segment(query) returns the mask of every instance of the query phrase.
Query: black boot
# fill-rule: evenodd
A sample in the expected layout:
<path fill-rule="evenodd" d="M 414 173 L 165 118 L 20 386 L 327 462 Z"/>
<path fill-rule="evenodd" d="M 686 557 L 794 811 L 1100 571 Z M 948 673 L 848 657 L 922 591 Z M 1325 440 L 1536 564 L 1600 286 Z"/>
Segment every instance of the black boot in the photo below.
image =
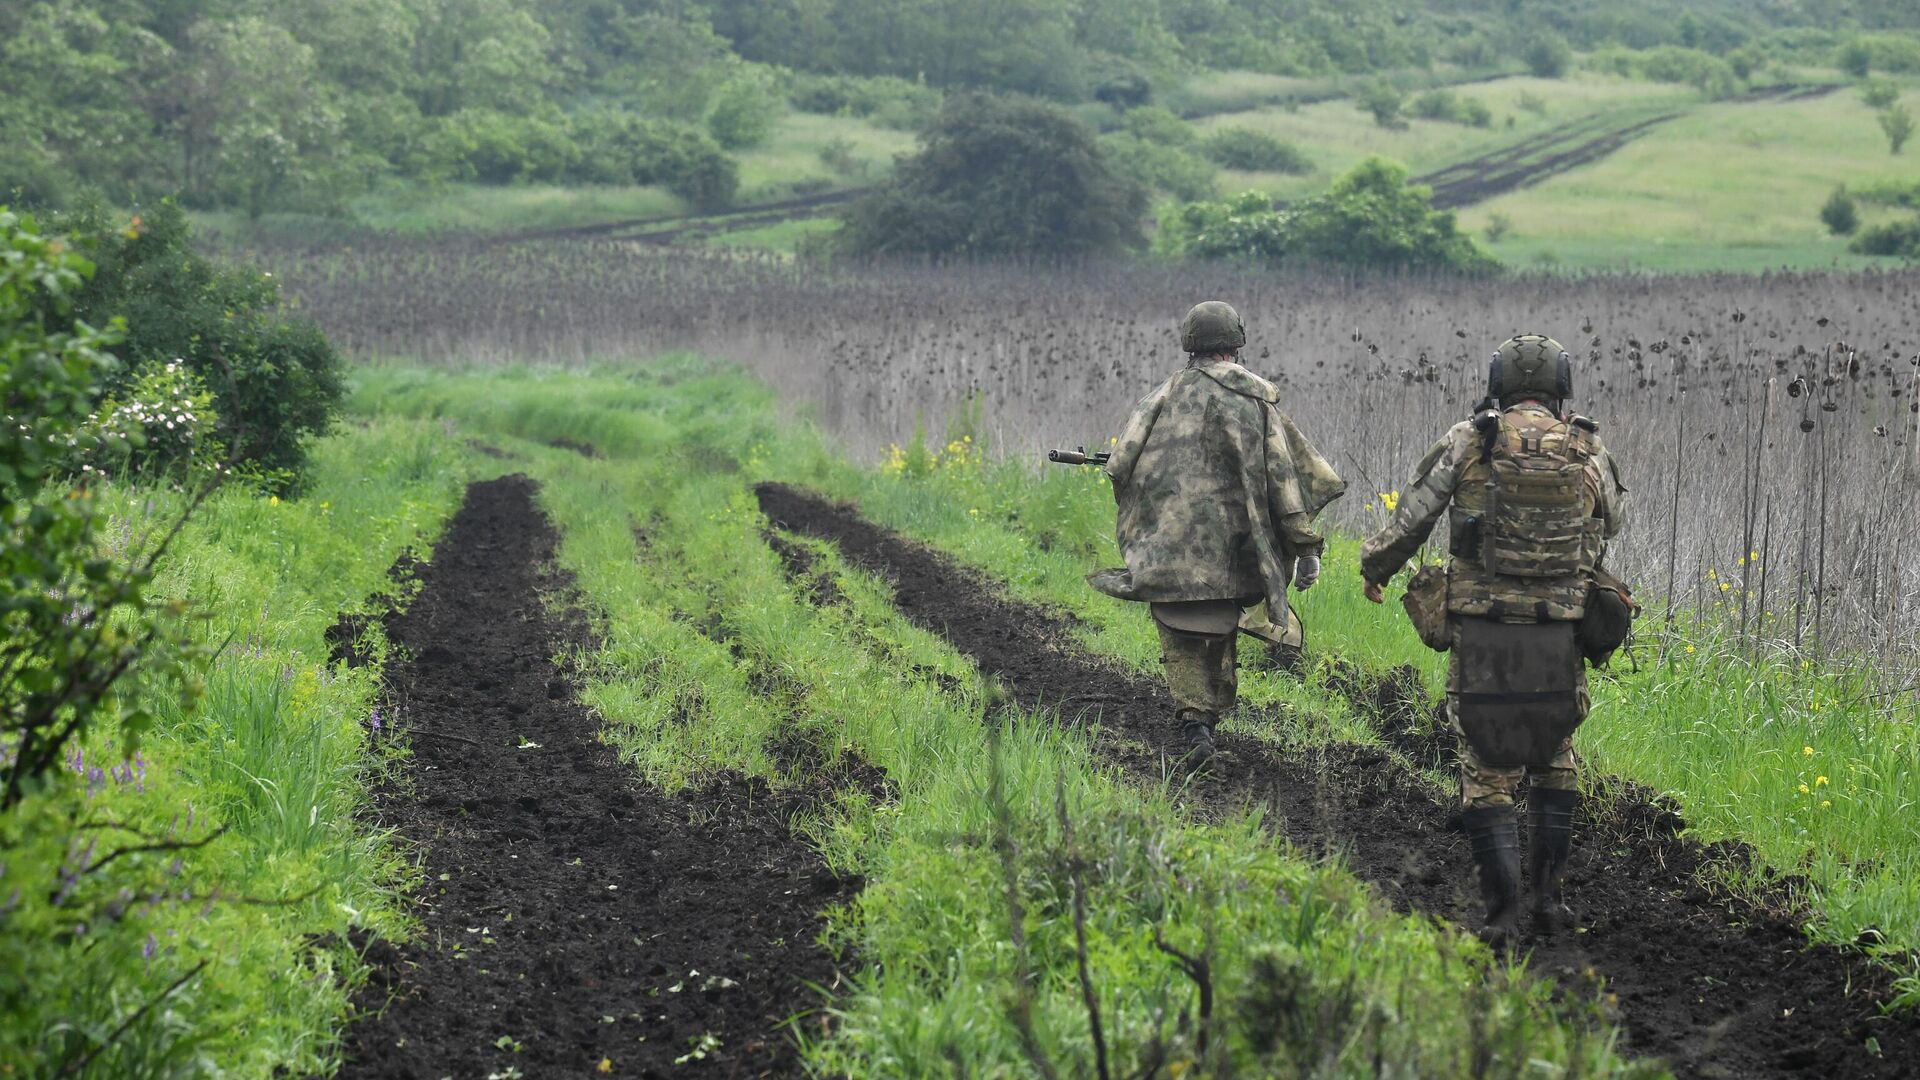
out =
<path fill-rule="evenodd" d="M 1177 715 L 1181 725 L 1182 735 L 1186 749 L 1182 758 L 1182 766 L 1188 775 L 1193 776 L 1205 773 L 1215 752 L 1214 729 L 1218 718 L 1213 713 L 1195 709 L 1180 709 Z"/>
<path fill-rule="evenodd" d="M 1490 945 L 1499 948 L 1508 945 L 1516 934 L 1520 902 L 1520 856 L 1514 808 L 1510 806 L 1469 809 L 1462 814 L 1462 823 L 1469 835 L 1486 913 L 1480 936 Z"/>
<path fill-rule="evenodd" d="M 1571 848 L 1573 817 L 1582 799 L 1578 791 L 1533 787 L 1528 796 L 1529 853 L 1528 857 L 1534 933 L 1548 934 L 1575 924 L 1575 914 L 1563 900 L 1563 879 Z"/>

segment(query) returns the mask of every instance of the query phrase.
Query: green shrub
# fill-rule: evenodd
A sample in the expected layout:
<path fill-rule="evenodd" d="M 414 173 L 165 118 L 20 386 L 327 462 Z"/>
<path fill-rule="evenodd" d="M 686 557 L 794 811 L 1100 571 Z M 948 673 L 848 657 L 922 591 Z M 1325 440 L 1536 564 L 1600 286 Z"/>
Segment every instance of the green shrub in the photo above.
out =
<path fill-rule="evenodd" d="M 1361 110 L 1370 113 L 1378 126 L 1389 130 L 1406 128 L 1407 122 L 1400 116 L 1405 100 L 1404 94 L 1385 82 L 1376 82 L 1360 95 L 1356 103 Z"/>
<path fill-rule="evenodd" d="M 1223 167 L 1249 171 L 1276 172 L 1292 175 L 1304 175 L 1313 172 L 1314 164 L 1305 153 L 1292 144 L 1260 131 L 1244 128 L 1221 128 L 1209 134 L 1202 145 L 1202 151 L 1212 160 Z"/>
<path fill-rule="evenodd" d="M 720 147 L 730 150 L 746 149 L 764 144 L 784 110 L 784 104 L 771 74 L 759 66 L 745 65 L 728 78 L 719 88 L 707 120 L 707 130 Z"/>
<path fill-rule="evenodd" d="M 1551 32 L 1542 32 L 1533 37 L 1523 50 L 1523 58 L 1530 73 L 1536 77 L 1545 78 L 1560 78 L 1566 74 L 1572 64 L 1572 49 L 1565 39 Z"/>
<path fill-rule="evenodd" d="M 1900 154 L 1904 145 L 1915 129 L 1915 121 L 1910 110 L 1903 105 L 1896 104 L 1880 112 L 1878 123 L 1889 141 L 1890 151 L 1894 156 Z"/>
<path fill-rule="evenodd" d="M 1859 222 L 1856 203 L 1843 184 L 1835 188 L 1823 205 L 1820 212 L 1821 220 L 1834 235 L 1851 235 L 1857 229 Z"/>
<path fill-rule="evenodd" d="M 1081 256 L 1138 246 L 1147 198 L 1145 187 L 1115 168 L 1090 128 L 1060 108 L 1035 101 L 971 94 L 950 98 L 935 121 L 922 135 L 920 151 L 900 160 L 892 177 L 846 210 L 837 243 L 844 252 L 857 255 Z"/>
<path fill-rule="evenodd" d="M 1855 253 L 1880 256 L 1894 256 L 1910 259 L 1920 259 L 1920 217 L 1908 220 L 1888 223 L 1868 228 L 1860 232 L 1849 245 L 1849 249 Z"/>
<path fill-rule="evenodd" d="M 1888 108 L 1897 102 L 1901 93 L 1899 85 L 1887 79 L 1868 79 L 1860 86 L 1860 94 L 1863 101 L 1868 107 L 1876 110 Z"/>
<path fill-rule="evenodd" d="M 1477 127 L 1491 126 L 1492 116 L 1490 108 L 1478 99 L 1461 97 L 1448 88 L 1435 88 L 1419 95 L 1412 101 L 1411 112 L 1418 118 L 1438 121 L 1459 123 Z"/>
<path fill-rule="evenodd" d="M 1170 110 L 1159 106 L 1143 106 L 1128 110 L 1123 116 L 1122 121 L 1125 131 L 1143 140 L 1169 147 L 1183 148 L 1192 146 L 1199 141 L 1199 135 L 1192 125 Z"/>
<path fill-rule="evenodd" d="M 115 691 L 131 673 L 170 672 L 184 695 L 195 691 L 167 655 L 183 642 L 161 605 L 147 597 L 153 569 L 146 552 L 127 552 L 117 562 L 101 553 L 108 518 L 94 504 L 95 469 L 83 459 L 138 449 L 145 429 L 129 426 L 124 435 L 106 430 L 90 415 L 116 363 L 106 350 L 117 344 L 118 326 L 103 318 L 96 329 L 74 311 L 95 267 L 58 240 L 41 235 L 35 220 L 0 209 L 0 421 L 0 636 L 0 775 L 0 836 L 17 841 L 9 815 L 26 796 L 49 786 L 69 744 L 93 728 L 108 727 L 128 748 L 153 718 L 133 697 Z"/>
<path fill-rule="evenodd" d="M 1215 165 L 1205 157 L 1189 150 L 1150 141 L 1129 133 L 1121 132 L 1100 137 L 1100 143 L 1107 158 L 1115 171 L 1148 189 L 1165 193 L 1183 200 L 1199 200 L 1211 198 L 1217 194 Z"/>
<path fill-rule="evenodd" d="M 1433 210 L 1430 189 L 1409 185 L 1405 167 L 1375 156 L 1337 179 L 1327 192 L 1279 212 L 1262 192 L 1248 192 L 1224 202 L 1188 204 L 1164 224 L 1159 242 L 1162 252 L 1202 258 L 1249 258 L 1259 261 L 1389 270 L 1444 270 L 1475 273 L 1497 269 L 1498 263 L 1458 229 L 1453 213 Z"/>
<path fill-rule="evenodd" d="M 795 109 L 808 113 L 869 118 L 884 126 L 913 130 L 922 127 L 936 115 L 942 100 L 941 92 L 923 84 L 892 76 L 865 77 L 795 73 L 790 80 L 788 100 Z"/>
<path fill-rule="evenodd" d="M 738 187 L 738 166 L 705 132 L 673 122 L 644 119 L 624 113 L 595 113 L 576 118 L 575 127 L 581 136 L 584 152 L 577 178 L 591 182 L 658 184 L 705 209 L 729 204 Z"/>
<path fill-rule="evenodd" d="M 425 138 L 425 154 L 435 174 L 443 177 L 500 184 L 522 181 L 555 181 L 570 176 L 581 158 L 580 149 L 561 122 L 477 109 L 461 111 L 440 119 Z"/>
<path fill-rule="evenodd" d="M 126 226 L 114 223 L 103 209 L 89 206 L 55 221 L 98 267 L 90 282 L 75 292 L 63 325 L 102 324 L 115 315 L 126 317 L 126 337 L 111 347 L 122 363 L 119 372 L 103 381 L 100 394 L 124 402 L 146 366 L 180 360 L 186 371 L 212 391 L 217 423 L 213 432 L 240 469 L 274 490 L 298 486 L 311 438 L 329 430 L 343 396 L 340 359 L 313 322 L 288 316 L 282 309 L 277 285 L 270 275 L 249 268 L 221 266 L 194 250 L 185 214 L 165 203 Z"/>

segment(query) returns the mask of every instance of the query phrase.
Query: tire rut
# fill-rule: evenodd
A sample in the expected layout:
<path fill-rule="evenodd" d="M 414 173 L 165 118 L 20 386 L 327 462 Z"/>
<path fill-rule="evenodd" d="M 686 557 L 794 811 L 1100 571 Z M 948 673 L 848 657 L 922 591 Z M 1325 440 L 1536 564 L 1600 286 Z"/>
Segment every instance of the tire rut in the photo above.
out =
<path fill-rule="evenodd" d="M 345 1078 L 480 1077 L 516 1070 L 527 1077 L 595 1077 L 604 1059 L 617 1076 L 799 1076 L 804 1072 L 783 1021 L 821 1001 L 809 987 L 837 984 L 836 962 L 816 941 L 823 908 L 850 895 L 860 882 L 836 878 L 787 822 L 827 795 L 726 775 L 698 790 L 668 797 L 641 784 L 600 739 L 597 718 L 575 699 L 554 655 L 591 642 L 578 611 L 549 611 L 545 597 L 565 594 L 570 580 L 549 570 L 558 535 L 533 503 L 534 484 L 522 475 L 474 484 L 430 563 L 416 568 L 422 591 L 405 612 L 387 617 L 389 636 L 406 651 L 388 674 L 399 703 L 397 734 L 411 737 L 412 752 L 375 800 L 376 826 L 395 828 L 421 852 L 422 884 L 411 899 L 419 933 L 404 945 L 376 942 L 367 952 L 374 974 L 355 1002 L 364 1012 L 345 1034 Z"/>
<path fill-rule="evenodd" d="M 1569 894 L 1584 911 L 1582 932 L 1534 942 L 1531 967 L 1574 987 L 1592 970 L 1608 981 L 1630 1052 L 1662 1059 L 1686 1077 L 1913 1077 L 1920 1068 L 1920 1024 L 1881 1016 L 1876 1003 L 1890 993 L 1890 975 L 1861 955 L 1826 947 L 1807 948 L 1796 922 L 1729 897 L 1705 884 L 1702 875 L 1724 854 L 1679 836 L 1683 823 L 1669 811 L 1627 799 L 1622 813 L 1586 824 L 1568 875 Z M 762 512 L 777 527 L 836 543 L 846 559 L 892 582 L 898 609 L 911 621 L 944 637 L 1028 708 L 1057 708 L 1070 723 L 1098 724 L 1095 751 L 1147 783 L 1159 783 L 1175 739 L 1171 702 L 1161 684 L 1101 663 L 1074 648 L 1073 627 L 1064 616 L 1005 597 L 994 583 L 933 550 L 865 521 L 857 509 L 793 487 L 765 483 L 756 489 Z M 1349 867 L 1398 906 L 1464 925 L 1474 910 L 1465 894 L 1471 862 L 1464 839 L 1451 826 L 1448 811 L 1383 749 L 1340 744 L 1292 755 L 1228 731 L 1214 775 L 1192 784 L 1186 796 L 1202 814 L 1226 813 L 1250 804 L 1270 806 L 1274 830 L 1305 851 L 1342 853 Z M 1878 1056 L 1864 1048 L 1869 1037 L 1878 1042 Z"/>

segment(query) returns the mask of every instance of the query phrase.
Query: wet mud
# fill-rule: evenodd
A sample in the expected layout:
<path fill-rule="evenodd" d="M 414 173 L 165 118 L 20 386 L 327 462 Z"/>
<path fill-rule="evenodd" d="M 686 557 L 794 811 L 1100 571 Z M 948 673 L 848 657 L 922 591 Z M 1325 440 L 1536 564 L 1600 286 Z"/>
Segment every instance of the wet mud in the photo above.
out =
<path fill-rule="evenodd" d="M 576 700 L 554 657 L 590 643 L 584 619 L 550 603 L 567 595 L 567 579 L 549 570 L 557 535 L 535 506 L 531 481 L 514 476 L 473 485 L 430 563 L 410 568 L 422 588 L 405 612 L 386 616 L 388 635 L 404 652 L 388 665 L 398 734 L 413 750 L 375 799 L 375 825 L 394 828 L 419 852 L 423 880 L 411 899 L 419 933 L 403 944 L 376 942 L 366 952 L 374 974 L 356 1002 L 364 1013 L 346 1032 L 345 1078 L 559 1077 L 620 1076 L 803 1076 L 787 1020 L 807 1014 L 840 979 L 833 957 L 816 943 L 822 909 L 851 895 L 860 883 L 836 878 L 788 825 L 793 814 L 832 796 L 823 779 L 776 790 L 757 780 L 726 776 L 696 791 L 668 797 L 641 784 L 598 737 L 598 721 Z"/>
<path fill-rule="evenodd" d="M 1624 789 L 1598 821 L 1584 820 L 1567 882 L 1582 916 L 1581 931 L 1532 940 L 1531 968 L 1576 988 L 1593 972 L 1605 979 L 1631 1053 L 1663 1059 L 1682 1077 L 1920 1076 L 1920 1023 L 1882 1016 L 1877 1003 L 1890 993 L 1890 975 L 1861 955 L 1826 947 L 1806 948 L 1796 915 L 1729 895 L 1708 884 L 1714 864 L 1730 854 L 1680 836 L 1684 824 L 1672 810 Z M 1080 651 L 1065 616 L 1010 599 L 993 583 L 934 550 L 869 523 L 852 507 L 782 484 L 757 488 L 762 512 L 779 528 L 834 542 L 849 561 L 891 582 L 900 612 L 949 641 L 1027 707 L 1055 709 L 1069 722 L 1096 727 L 1095 749 L 1143 780 L 1157 782 L 1178 750 L 1172 703 L 1158 680 L 1143 679 Z M 1335 852 L 1397 906 L 1468 926 L 1478 903 L 1469 893 L 1470 853 L 1445 804 L 1384 748 L 1343 745 L 1290 754 L 1236 732 L 1225 732 L 1216 770 L 1185 793 L 1198 814 L 1225 813 L 1247 804 L 1269 806 L 1274 829 L 1306 851 Z M 1407 748 L 1432 761 L 1431 739 L 1408 733 Z"/>

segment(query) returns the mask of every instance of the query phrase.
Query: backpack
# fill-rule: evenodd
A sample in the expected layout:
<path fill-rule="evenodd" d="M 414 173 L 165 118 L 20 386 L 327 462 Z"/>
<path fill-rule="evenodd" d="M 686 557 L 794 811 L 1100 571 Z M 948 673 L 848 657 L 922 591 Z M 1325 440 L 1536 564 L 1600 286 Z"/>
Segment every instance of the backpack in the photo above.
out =
<path fill-rule="evenodd" d="M 1595 496 L 1590 486 L 1586 433 L 1571 423 L 1541 414 L 1523 414 L 1518 422 L 1503 414 L 1487 451 L 1486 507 L 1481 517 L 1479 555 L 1485 572 L 1507 578 L 1556 579 L 1592 573 L 1599 551 L 1601 525 L 1593 516 Z"/>

